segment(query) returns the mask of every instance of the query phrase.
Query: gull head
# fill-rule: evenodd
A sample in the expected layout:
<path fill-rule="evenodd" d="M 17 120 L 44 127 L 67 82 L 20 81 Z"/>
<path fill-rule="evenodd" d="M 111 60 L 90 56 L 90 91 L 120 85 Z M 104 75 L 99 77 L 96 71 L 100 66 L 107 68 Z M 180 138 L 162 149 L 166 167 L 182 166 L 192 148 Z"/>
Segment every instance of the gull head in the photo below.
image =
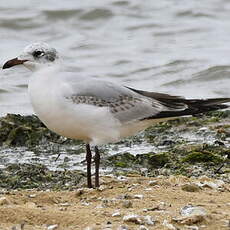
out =
<path fill-rule="evenodd" d="M 58 58 L 57 52 L 56 49 L 55 49 L 51 47 L 47 44 L 45 43 L 37 42 L 27 46 L 19 56 L 6 62 L 3 66 L 3 69 L 10 68 L 16 65 L 23 65 L 27 68 L 33 71 L 35 71 L 40 69 L 54 64 Z"/>

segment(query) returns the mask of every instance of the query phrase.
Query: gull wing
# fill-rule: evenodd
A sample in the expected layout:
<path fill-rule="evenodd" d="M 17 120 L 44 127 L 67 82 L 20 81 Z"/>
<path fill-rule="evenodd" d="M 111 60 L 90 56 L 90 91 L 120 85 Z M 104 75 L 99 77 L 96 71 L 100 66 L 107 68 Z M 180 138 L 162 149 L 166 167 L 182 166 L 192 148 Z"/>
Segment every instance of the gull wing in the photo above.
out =
<path fill-rule="evenodd" d="M 118 85 L 114 83 L 90 78 L 86 79 L 82 79 L 76 82 L 71 82 L 69 85 L 69 90 L 65 92 L 65 97 L 73 103 L 78 104 L 88 104 L 93 105 L 99 107 L 107 107 L 116 119 L 123 123 L 130 122 L 138 120 L 143 120 L 149 117 L 153 117 L 163 111 L 167 111 L 173 109 L 167 107 L 160 101 L 156 99 L 142 95 L 124 86 Z M 185 109 L 186 105 L 184 104 L 179 104 L 174 106 L 173 110 L 180 110 Z"/>
<path fill-rule="evenodd" d="M 182 97 L 159 93 L 143 91 L 120 85 L 118 85 L 112 82 L 103 81 L 95 78 L 81 78 L 77 79 L 76 77 L 69 85 L 69 90 L 65 97 L 76 104 L 83 103 L 93 105 L 99 107 L 108 107 L 113 116 L 123 123 L 130 122 L 138 120 L 166 118 L 197 114 L 219 109 L 227 108 L 228 106 L 222 103 L 230 102 L 230 98 L 226 98 L 198 99 L 186 99 Z"/>

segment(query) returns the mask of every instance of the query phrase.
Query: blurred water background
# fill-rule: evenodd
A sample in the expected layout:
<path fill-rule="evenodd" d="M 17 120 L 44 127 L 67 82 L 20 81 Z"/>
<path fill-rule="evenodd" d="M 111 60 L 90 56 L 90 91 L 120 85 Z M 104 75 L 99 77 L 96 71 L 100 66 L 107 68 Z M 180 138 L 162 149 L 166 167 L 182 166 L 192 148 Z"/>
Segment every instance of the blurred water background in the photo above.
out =
<path fill-rule="evenodd" d="M 17 56 L 27 44 L 37 41 L 47 42 L 58 50 L 62 59 L 63 67 L 86 77 L 93 76 L 109 80 L 114 80 L 122 84 L 136 88 L 185 96 L 189 98 L 198 98 L 230 96 L 230 0 L 204 0 L 200 1 L 194 0 L 187 1 L 169 0 L 154 1 L 146 0 L 91 0 L 77 1 L 73 0 L 59 1 L 54 0 L 38 1 L 22 0 L 12 1 L 0 0 L 0 67 L 6 61 Z M 33 114 L 27 93 L 27 85 L 28 79 L 31 74 L 27 69 L 19 66 L 8 70 L 0 71 L 0 116 L 10 113 Z M 59 168 L 58 164 L 62 165 L 69 156 L 69 150 L 62 146 L 59 151 L 41 150 L 33 150 L 21 148 L 17 149 L 0 149 L 1 158 L 0 167 L 3 167 L 9 163 L 40 162 L 53 169 Z M 119 152 L 132 151 L 136 153 L 141 153 L 158 150 L 152 145 L 144 143 L 139 145 L 125 146 L 119 145 Z M 83 149 L 81 155 L 71 155 L 68 164 L 70 168 L 81 168 L 85 154 Z M 110 145 L 110 154 L 118 153 L 118 148 Z M 53 161 L 59 152 L 63 152 L 58 162 Z M 201 138 L 206 143 L 213 142 L 212 138 Z M 72 151 L 78 150 L 79 146 L 73 146 Z M 189 136 L 190 141 L 195 138 Z"/>
<path fill-rule="evenodd" d="M 206 0 L 200 1 L 192 0 L 188 1 L 168 0 L 155 1 L 143 0 L 91 0 L 77 1 L 73 0 L 61 1 L 50 0 L 44 1 L 36 1 L 22 0 L 12 1 L 0 0 L 0 66 L 7 60 L 17 56 L 25 46 L 35 41 L 42 41 L 48 43 L 59 51 L 65 68 L 85 76 L 95 76 L 106 79 L 113 79 L 123 84 L 141 89 L 149 90 L 185 96 L 191 98 L 221 97 L 230 95 L 230 0 Z M 11 113 L 29 114 L 33 113 L 27 93 L 27 83 L 30 72 L 22 67 L 17 67 L 4 71 L 0 70 L 0 115 Z"/>

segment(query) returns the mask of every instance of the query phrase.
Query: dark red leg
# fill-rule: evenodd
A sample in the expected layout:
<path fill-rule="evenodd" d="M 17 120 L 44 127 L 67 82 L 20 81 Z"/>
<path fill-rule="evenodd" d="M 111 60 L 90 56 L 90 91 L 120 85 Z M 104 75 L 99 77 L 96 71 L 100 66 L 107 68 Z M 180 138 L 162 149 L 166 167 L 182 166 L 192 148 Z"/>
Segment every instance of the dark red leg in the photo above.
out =
<path fill-rule="evenodd" d="M 100 160 L 100 156 L 99 151 L 97 146 L 95 146 L 95 155 L 94 159 L 95 163 L 95 187 L 99 187 L 100 186 L 99 183 L 99 172 Z"/>
<path fill-rule="evenodd" d="M 86 144 L 86 154 L 87 170 L 87 184 L 88 188 L 92 188 L 91 173 L 91 169 L 92 155 L 91 151 L 90 146 L 89 144 Z"/>

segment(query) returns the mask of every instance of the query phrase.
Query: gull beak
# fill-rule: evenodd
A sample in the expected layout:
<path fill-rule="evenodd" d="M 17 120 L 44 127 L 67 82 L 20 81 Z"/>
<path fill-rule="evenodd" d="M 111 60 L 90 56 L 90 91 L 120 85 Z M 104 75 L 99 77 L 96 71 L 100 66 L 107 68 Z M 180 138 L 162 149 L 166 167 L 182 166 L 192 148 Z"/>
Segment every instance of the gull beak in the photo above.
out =
<path fill-rule="evenodd" d="M 11 67 L 13 66 L 22 64 L 27 61 L 29 60 L 21 60 L 17 58 L 13 58 L 15 59 L 12 59 L 8 61 L 3 65 L 2 69 L 12 68 Z"/>

